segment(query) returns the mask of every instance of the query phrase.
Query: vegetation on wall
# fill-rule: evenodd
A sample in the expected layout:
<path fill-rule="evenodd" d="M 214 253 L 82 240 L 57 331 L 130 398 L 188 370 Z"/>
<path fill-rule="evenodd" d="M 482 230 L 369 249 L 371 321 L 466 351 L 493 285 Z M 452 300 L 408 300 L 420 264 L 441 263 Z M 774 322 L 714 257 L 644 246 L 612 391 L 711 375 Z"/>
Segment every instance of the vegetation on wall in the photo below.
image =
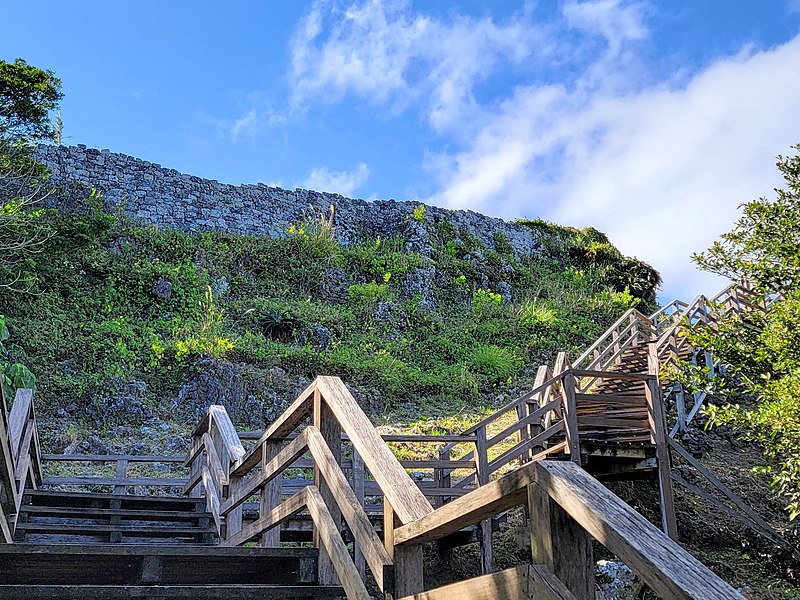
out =
<path fill-rule="evenodd" d="M 439 398 L 441 412 L 480 402 L 532 375 L 533 369 L 564 348 L 581 349 L 625 309 L 641 301 L 628 291 L 614 291 L 605 259 L 567 252 L 545 256 L 534 253 L 517 260 L 508 248 L 488 249 L 444 224 L 427 223 L 435 239 L 432 259 L 407 249 L 404 239 L 367 239 L 347 247 L 339 243 L 325 217 L 289 225 L 281 238 L 251 237 L 219 233 L 192 234 L 143 226 L 103 211 L 99 198 L 91 197 L 86 211 L 68 216 L 50 212 L 43 217 L 54 233 L 42 253 L 26 261 L 26 276 L 32 283 L 31 294 L 0 297 L 0 307 L 14 336 L 8 352 L 29 365 L 39 378 L 39 403 L 55 408 L 66 398 L 87 405 L 110 380 L 147 379 L 154 403 L 175 395 L 202 355 L 267 368 L 275 366 L 309 378 L 320 372 L 339 375 L 353 385 L 374 389 L 389 408 L 424 398 Z M 540 238 L 555 246 L 545 225 Z"/>

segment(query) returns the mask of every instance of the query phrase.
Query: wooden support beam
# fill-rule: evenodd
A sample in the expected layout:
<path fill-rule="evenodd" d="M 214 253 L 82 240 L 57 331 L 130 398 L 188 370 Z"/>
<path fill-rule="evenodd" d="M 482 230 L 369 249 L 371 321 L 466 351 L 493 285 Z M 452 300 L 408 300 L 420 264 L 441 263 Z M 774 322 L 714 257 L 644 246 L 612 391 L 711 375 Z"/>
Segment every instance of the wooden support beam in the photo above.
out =
<path fill-rule="evenodd" d="M 412 595 L 404 596 L 399 600 L 451 600 L 458 599 L 481 600 L 527 600 L 532 597 L 527 593 L 529 570 L 527 565 L 521 565 L 500 572 L 473 578 L 460 582 Z"/>
<path fill-rule="evenodd" d="M 566 514 L 564 510 L 553 501 L 545 490 L 535 483 L 528 485 L 528 503 L 530 526 L 532 562 L 544 564 L 565 586 L 579 600 L 594 600 L 595 590 L 594 571 L 595 567 L 590 537 L 585 530 Z"/>
<path fill-rule="evenodd" d="M 571 372 L 567 371 L 564 375 L 562 385 L 562 397 L 563 401 L 562 406 L 568 452 L 572 461 L 581 464 L 579 432 L 577 419 L 576 388 L 575 378 Z"/>
<path fill-rule="evenodd" d="M 648 373 L 653 377 L 646 382 L 645 393 L 648 410 L 648 418 L 651 429 L 651 440 L 656 446 L 656 452 L 660 505 L 663 531 L 672 539 L 677 540 L 678 536 L 677 522 L 674 504 L 674 497 L 670 472 L 670 457 L 665 429 L 666 426 L 662 391 L 658 378 L 659 362 L 655 343 L 650 343 L 648 349 Z"/>
<path fill-rule="evenodd" d="M 358 505 L 363 510 L 365 503 L 365 493 L 364 480 L 365 476 L 364 465 L 357 451 L 353 448 L 352 453 L 351 484 Z M 354 562 L 363 581 L 366 575 L 366 563 L 364 553 L 357 538 L 354 542 L 353 552 Z"/>
<path fill-rule="evenodd" d="M 336 575 L 345 591 L 349 600 L 370 600 L 370 596 L 356 568 L 342 539 L 337 525 L 327 508 L 321 494 L 315 486 L 308 486 L 306 494 L 306 504 L 315 524 L 321 546 L 324 548 L 334 567 Z"/>
<path fill-rule="evenodd" d="M 396 528 L 394 532 L 394 544 L 399 545 L 418 545 L 439 539 L 515 506 L 526 503 L 527 485 L 532 482 L 536 463 L 529 463 L 524 466 L 472 491 L 468 494 L 454 500 L 433 512 L 411 523 Z"/>
<path fill-rule="evenodd" d="M 752 509 L 743 502 L 741 498 L 737 495 L 727 486 L 712 472 L 690 454 L 680 443 L 673 439 L 669 438 L 668 443 L 679 455 L 709 481 L 717 490 L 737 507 L 750 520 L 763 535 L 774 542 L 781 541 L 781 545 L 785 545 L 785 540 L 761 517 Z M 793 554 L 797 554 L 797 550 L 793 550 Z"/>
<path fill-rule="evenodd" d="M 395 570 L 395 594 L 386 594 L 387 600 L 420 593 L 424 588 L 424 578 L 422 546 L 411 546 L 405 547 L 397 545 L 395 535 L 400 522 L 396 515 L 390 502 L 384 497 L 383 533 L 386 551 L 394 562 Z"/>
<path fill-rule="evenodd" d="M 480 544 L 481 558 L 481 573 L 485 575 L 494 571 L 491 516 L 479 523 L 478 535 Z M 490 475 L 488 456 L 488 448 L 486 430 L 485 426 L 476 431 L 476 456 L 478 485 L 481 486 L 488 484 Z"/>
<path fill-rule="evenodd" d="M 381 489 L 389 498 L 396 514 L 402 523 L 408 523 L 432 512 L 433 508 L 424 495 L 408 475 L 371 423 L 341 380 L 335 377 L 320 376 L 315 380 L 325 402 L 359 454 Z"/>
<path fill-rule="evenodd" d="M 302 434 L 284 448 L 280 450 L 270 462 L 264 465 L 263 469 L 250 478 L 226 500 L 222 508 L 222 513 L 226 514 L 246 501 L 255 492 L 274 479 L 279 477 L 281 473 L 307 450 L 306 434 Z"/>
<path fill-rule="evenodd" d="M 247 525 L 234 535 L 221 542 L 222 546 L 240 546 L 259 537 L 264 533 L 274 528 L 278 528 L 280 524 L 286 521 L 305 508 L 307 500 L 307 492 L 308 488 L 305 488 L 279 504 L 268 513 L 262 516 L 257 520 Z"/>
<path fill-rule="evenodd" d="M 289 436 L 311 413 L 313 408 L 313 395 L 316 385 L 316 381 L 307 387 L 289 407 L 265 430 L 256 444 L 250 448 L 236 464 L 231 475 L 244 475 L 255 467 L 261 459 L 262 453 L 261 445 L 267 440 L 280 441 Z"/>
<path fill-rule="evenodd" d="M 332 497 L 348 525 L 372 572 L 381 591 L 388 592 L 392 591 L 394 577 L 392 560 L 379 539 L 368 516 L 363 510 L 355 493 L 348 483 L 325 439 L 316 427 L 310 426 L 306 431 L 309 449 L 318 467 L 318 471 L 326 485 L 330 489 Z"/>
<path fill-rule="evenodd" d="M 341 436 L 342 430 L 329 406 L 323 401 L 321 391 L 318 389 L 314 391 L 313 406 L 312 426 L 305 430 L 306 440 L 315 428 L 323 439 L 322 445 L 326 446 L 333 457 L 338 469 L 341 462 Z M 319 465 L 315 459 L 314 482 L 336 528 L 337 532 L 341 531 L 342 516 L 333 491 L 330 485 L 323 477 Z M 319 529 L 314 525 L 314 545 L 319 549 L 318 570 L 318 581 L 324 585 L 338 584 L 335 566 L 332 559 L 328 554 L 327 548 L 321 542 Z"/>
<path fill-rule="evenodd" d="M 227 412 L 223 405 L 211 405 L 208 410 L 211 420 L 211 424 L 210 429 L 217 432 L 225 447 L 226 459 L 231 463 L 236 463 L 245 455 L 245 451 Z"/>
<path fill-rule="evenodd" d="M 722 580 L 675 542 L 666 536 L 634 510 L 574 463 L 561 461 L 542 461 L 533 464 L 536 469 L 535 482 L 547 492 L 551 498 L 593 537 L 621 559 L 659 596 L 677 600 L 745 600 L 743 596 Z"/>
<path fill-rule="evenodd" d="M 282 477 L 274 477 L 265 483 L 261 489 L 259 505 L 259 516 L 264 517 L 273 511 L 281 502 Z M 266 440 L 262 445 L 262 467 L 261 472 L 266 473 L 271 463 L 279 454 L 282 448 L 280 442 L 270 440 Z M 259 544 L 263 547 L 280 547 L 280 528 L 275 528 L 271 528 L 263 533 Z"/>

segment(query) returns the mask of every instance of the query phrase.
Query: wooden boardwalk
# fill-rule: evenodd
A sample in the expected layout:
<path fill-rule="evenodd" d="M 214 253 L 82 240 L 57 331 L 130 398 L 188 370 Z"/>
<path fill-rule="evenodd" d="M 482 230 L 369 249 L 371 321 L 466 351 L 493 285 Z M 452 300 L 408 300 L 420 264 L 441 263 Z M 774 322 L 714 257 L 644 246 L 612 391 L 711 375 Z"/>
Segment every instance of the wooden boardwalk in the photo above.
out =
<path fill-rule="evenodd" d="M 762 310 L 767 304 L 745 287 L 733 285 L 714 298 L 672 303 L 649 317 L 630 309 L 573 363 L 561 352 L 552 366 L 540 366 L 532 390 L 460 434 L 444 436 L 380 435 L 339 378 L 319 376 L 264 432 L 238 434 L 223 407 L 213 405 L 194 431 L 189 456 L 47 455 L 40 452 L 31 390 L 19 390 L 10 411 L 3 397 L 0 439 L 0 566 L 0 598 L 249 598 L 328 597 L 369 598 L 366 580 L 388 598 L 444 598 L 456 593 L 471 598 L 594 598 L 593 538 L 622 559 L 652 590 L 666 598 L 743 598 L 678 546 L 670 474 L 670 433 L 686 428 L 704 400 L 673 387 L 666 396 L 658 372 L 678 359 L 699 360 L 681 330 L 689 326 L 714 326 L 720 312 Z M 422 545 L 434 541 L 445 547 L 478 541 L 484 576 L 426 592 L 422 566 Z M 509 509 L 526 505 L 533 549 L 530 564 L 497 573 L 493 567 L 492 530 Z M 598 482 L 600 478 L 653 478 L 659 486 L 663 534 Z M 42 477 L 42 462 L 104 463 L 108 476 Z M 435 445 L 436 460 L 398 461 L 390 447 L 395 442 Z M 141 467 L 156 465 L 168 475 L 143 475 Z M 667 412 L 676 425 L 667 429 Z"/>

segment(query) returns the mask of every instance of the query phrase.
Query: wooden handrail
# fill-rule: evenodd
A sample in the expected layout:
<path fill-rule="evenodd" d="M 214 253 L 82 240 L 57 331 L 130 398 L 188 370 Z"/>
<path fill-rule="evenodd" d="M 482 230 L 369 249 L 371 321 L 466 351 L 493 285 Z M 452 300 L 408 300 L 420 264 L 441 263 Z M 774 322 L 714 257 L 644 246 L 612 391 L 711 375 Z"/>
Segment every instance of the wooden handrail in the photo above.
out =
<path fill-rule="evenodd" d="M 9 412 L 6 404 L 4 391 L 2 405 L 0 409 L 0 489 L 0 499 L 0 542 L 11 543 L 16 525 L 16 519 L 20 509 L 24 491 L 27 487 L 36 488 L 42 484 L 41 453 L 35 414 L 32 389 L 17 389 L 13 403 Z"/>
<path fill-rule="evenodd" d="M 381 589 L 390 592 L 394 581 L 394 563 L 378 538 L 362 505 L 343 473 L 338 451 L 331 444 L 339 445 L 344 433 L 359 458 L 373 476 L 374 484 L 392 507 L 397 523 L 409 522 L 433 511 L 433 507 L 372 425 L 344 384 L 338 378 L 319 376 L 300 396 L 260 437 L 252 448 L 236 452 L 238 438 L 230 422 L 223 407 L 212 407 L 209 417 L 195 431 L 195 439 L 186 461 L 195 473 L 184 490 L 191 492 L 198 484 L 205 492 L 209 511 L 213 514 L 224 545 L 239 545 L 261 536 L 272 535 L 273 544 L 278 539 L 270 533 L 284 520 L 305 506 L 311 514 L 316 528 L 315 539 L 320 548 L 320 580 L 324 583 L 330 578 L 326 566 L 331 564 L 350 597 L 363 597 L 352 576 L 349 555 L 345 561 L 340 551 L 344 546 L 336 522 L 343 518 L 354 536 L 359 553 L 367 563 Z M 280 484 L 281 474 L 305 454 L 309 454 L 317 476 L 313 485 L 306 486 L 302 496 L 295 494 L 293 504 L 280 503 L 280 493 L 276 498 L 269 490 Z M 261 516 L 256 522 L 242 528 L 241 509 L 248 497 L 261 493 Z M 474 461 L 424 461 L 424 465 L 434 469 L 474 467 Z M 219 435 L 226 458 L 217 456 L 218 443 L 214 435 L 215 424 L 223 424 Z M 314 424 L 308 425 L 295 437 L 292 432 L 313 412 Z M 282 448 L 283 441 L 294 438 Z M 255 474 L 245 478 L 256 467 Z M 457 490 L 447 495 L 458 496 Z"/>
<path fill-rule="evenodd" d="M 562 510 L 566 517 L 619 557 L 655 592 L 666 598 L 701 600 L 712 598 L 723 600 L 743 600 L 743 596 L 698 561 L 575 463 L 560 461 L 540 461 L 527 464 L 508 474 L 449 503 L 416 521 L 396 528 L 392 537 L 396 546 L 416 546 L 439 539 L 515 506 L 528 503 L 531 511 L 531 533 L 536 542 L 535 553 L 547 548 L 545 565 L 556 574 L 593 573 L 594 564 L 575 565 L 582 558 L 573 546 L 575 539 L 571 537 L 560 539 L 558 530 L 550 529 L 556 524 L 567 524 L 565 517 L 537 520 L 544 512 L 550 516 L 554 510 Z M 586 598 L 581 589 L 571 589 L 577 598 Z M 541 501 L 541 494 L 552 501 L 550 505 Z"/>

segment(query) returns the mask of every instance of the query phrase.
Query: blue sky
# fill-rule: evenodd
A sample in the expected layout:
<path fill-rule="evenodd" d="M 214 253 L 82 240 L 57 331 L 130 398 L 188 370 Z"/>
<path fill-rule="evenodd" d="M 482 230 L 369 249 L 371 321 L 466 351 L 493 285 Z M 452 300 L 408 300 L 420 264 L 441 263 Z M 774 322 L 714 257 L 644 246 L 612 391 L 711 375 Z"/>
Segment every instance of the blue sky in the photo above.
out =
<path fill-rule="evenodd" d="M 800 140 L 800 0 L 642 0 L 484 1 L 325 0 L 310 2 L 51 1 L 4 2 L 0 33 L 0 59 L 24 58 L 36 66 L 53 69 L 63 79 L 64 140 L 131 154 L 184 172 L 232 183 L 264 182 L 289 188 L 308 187 L 363 198 L 415 199 L 453 208 L 468 208 L 503 218 L 538 218 L 604 230 L 623 251 L 653 263 L 664 274 L 663 298 L 716 291 L 721 283 L 693 268 L 688 255 L 703 249 L 734 222 L 738 204 L 769 193 L 782 183 L 774 166 L 775 156 Z"/>

